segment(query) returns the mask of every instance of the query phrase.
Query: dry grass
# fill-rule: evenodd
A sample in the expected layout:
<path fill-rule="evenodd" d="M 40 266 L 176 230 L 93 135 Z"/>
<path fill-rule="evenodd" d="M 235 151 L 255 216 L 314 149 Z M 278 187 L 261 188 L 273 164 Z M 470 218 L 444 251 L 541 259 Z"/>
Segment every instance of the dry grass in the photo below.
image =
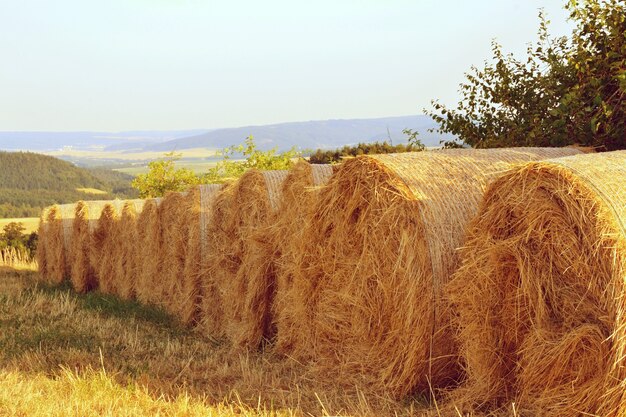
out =
<path fill-rule="evenodd" d="M 626 224 L 626 151 L 592 155 L 581 155 L 543 163 L 532 163 L 504 175 L 488 189 L 478 215 L 469 228 L 468 239 L 463 252 L 463 264 L 448 287 L 448 292 L 458 314 L 456 321 L 467 373 L 467 381 L 464 387 L 452 395 L 460 405 L 464 401 L 469 409 L 495 410 L 512 401 L 529 415 L 564 416 L 583 415 L 622 416 L 626 414 Z"/>
<path fill-rule="evenodd" d="M 129 415 L 195 415 L 294 416 L 318 415 L 373 416 L 419 416 L 425 411 L 417 401 L 396 402 L 354 390 L 338 390 L 323 380 L 315 381 L 296 363 L 283 361 L 269 354 L 250 353 L 234 354 L 228 344 L 219 344 L 213 339 L 181 329 L 161 311 L 99 293 L 79 295 L 64 287 L 47 287 L 35 284 L 34 273 L 0 271 L 0 401 L 0 414 L 19 415 Z"/>
<path fill-rule="evenodd" d="M 0 250 L 0 266 L 13 268 L 20 270 L 31 270 L 36 271 L 38 267 L 37 261 L 30 256 L 27 252 L 23 250 L 19 250 L 12 247 L 10 247 Z"/>
<path fill-rule="evenodd" d="M 517 149 L 513 150 L 458 150 L 358 157 L 344 162 L 321 191 L 310 221 L 305 225 L 291 288 L 287 290 L 293 315 L 299 324 L 289 337 L 294 346 L 289 354 L 309 363 L 318 375 L 332 375 L 335 383 L 354 385 L 398 398 L 417 393 L 427 396 L 434 390 L 454 385 L 460 376 L 456 347 L 449 326 L 449 313 L 442 299 L 442 289 L 459 263 L 456 248 L 462 245 L 465 225 L 475 213 L 487 182 L 511 163 L 579 152 L 574 150 L 548 149 Z"/>

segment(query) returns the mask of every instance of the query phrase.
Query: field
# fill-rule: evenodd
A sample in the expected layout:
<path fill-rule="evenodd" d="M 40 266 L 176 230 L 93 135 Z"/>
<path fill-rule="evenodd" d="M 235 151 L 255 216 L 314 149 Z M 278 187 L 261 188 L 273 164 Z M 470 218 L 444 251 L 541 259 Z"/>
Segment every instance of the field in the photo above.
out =
<path fill-rule="evenodd" d="M 424 403 L 417 400 L 399 403 L 379 398 L 370 399 L 362 392 L 336 391 L 302 373 L 298 363 L 281 360 L 268 353 L 234 354 L 227 343 L 194 333 L 177 325 L 173 319 L 159 310 L 96 293 L 78 295 L 65 286 L 47 287 L 36 283 L 33 271 L 17 271 L 0 267 L 0 415 L 25 415 L 34 416 L 57 415 L 84 416 L 96 415 L 275 416 L 326 415 L 420 415 Z"/>
<path fill-rule="evenodd" d="M 8 223 L 15 222 L 22 223 L 25 228 L 24 233 L 30 233 L 38 230 L 39 222 L 39 218 L 6 218 L 4 219 L 0 219 L 0 229 L 4 228 Z"/>
<path fill-rule="evenodd" d="M 205 173 L 216 165 L 218 160 L 210 160 L 200 159 L 196 160 L 190 159 L 186 159 L 175 162 L 175 166 L 178 168 L 184 168 L 192 170 L 194 173 L 199 174 Z M 144 174 L 148 172 L 148 168 L 147 164 L 139 164 L 135 166 L 122 168 L 114 168 L 114 170 L 120 172 L 135 176 L 137 175 Z"/>
<path fill-rule="evenodd" d="M 93 188 L 77 188 L 76 191 L 82 192 L 86 194 L 97 195 L 103 195 L 108 194 L 106 193 L 108 192 Z"/>

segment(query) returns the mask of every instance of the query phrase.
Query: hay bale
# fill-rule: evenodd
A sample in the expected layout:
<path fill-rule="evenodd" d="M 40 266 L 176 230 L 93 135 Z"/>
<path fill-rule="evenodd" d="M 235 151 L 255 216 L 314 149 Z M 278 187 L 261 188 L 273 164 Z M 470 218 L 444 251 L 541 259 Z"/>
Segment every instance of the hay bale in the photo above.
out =
<path fill-rule="evenodd" d="M 134 200 L 129 200 L 124 203 L 119 220 L 118 227 L 114 228 L 115 235 L 111 238 L 115 241 L 113 261 L 114 263 L 113 286 L 118 296 L 123 299 L 128 300 L 134 298 L 135 294 L 135 283 L 139 270 L 137 263 L 138 235 L 136 222 L 138 213 L 141 213 L 144 205 L 144 200 L 138 199 Z"/>
<path fill-rule="evenodd" d="M 515 169 L 495 181 L 486 192 L 478 214 L 469 227 L 467 241 L 462 251 L 463 263 L 446 289 L 458 315 L 456 319 L 462 354 L 467 373 L 467 385 L 452 396 L 457 404 L 466 403 L 473 408 L 494 409 L 515 402 L 520 414 L 558 416 L 581 415 L 626 416 L 626 318 L 624 314 L 626 289 L 626 151 L 609 153 L 580 155 L 543 162 L 534 162 Z"/>
<path fill-rule="evenodd" d="M 137 219 L 138 250 L 136 252 L 136 265 L 139 270 L 136 277 L 135 288 L 136 297 L 141 303 L 146 304 L 158 305 L 161 300 L 161 287 L 159 281 L 159 272 L 160 268 L 162 239 L 161 234 L 161 225 L 159 220 L 158 207 L 163 199 L 160 198 L 150 199 L 145 201 L 142 212 Z"/>
<path fill-rule="evenodd" d="M 182 323 L 189 324 L 199 321 L 199 304 L 201 300 L 201 290 L 200 286 L 202 271 L 202 260 L 206 256 L 207 246 L 207 232 L 213 202 L 222 186 L 218 184 L 199 185 L 191 189 L 185 199 L 188 229 L 187 245 L 182 280 L 175 290 L 173 297 L 176 303 L 174 310 L 176 315 Z"/>
<path fill-rule="evenodd" d="M 40 281 L 47 282 L 49 274 L 48 263 L 48 250 L 47 252 L 48 245 L 47 241 L 48 237 L 47 231 L 48 227 L 48 215 L 50 208 L 44 208 L 40 216 L 40 220 L 38 230 L 38 242 L 36 254 L 39 274 L 38 275 Z"/>
<path fill-rule="evenodd" d="M 104 204 L 104 206 L 96 225 L 92 220 L 91 224 L 93 229 L 90 233 L 90 237 L 91 247 L 89 251 L 90 263 L 93 268 L 98 284 L 99 290 L 106 294 L 117 294 L 116 282 L 115 275 L 117 271 L 115 267 L 116 260 L 115 256 L 116 254 L 115 250 L 118 243 L 115 238 L 118 234 L 119 218 L 124 202 L 119 200 L 115 200 Z"/>
<path fill-rule="evenodd" d="M 105 205 L 112 201 L 81 201 L 76 204 L 73 223 L 72 236 L 69 250 L 72 260 L 70 268 L 70 277 L 73 287 L 77 292 L 84 293 L 98 288 L 98 283 L 91 260 L 90 252 L 92 249 L 91 234 L 97 226 L 98 220 Z"/>
<path fill-rule="evenodd" d="M 292 329 L 300 325 L 301 317 L 291 315 L 298 310 L 293 308 L 289 294 L 293 281 L 293 274 L 297 272 L 296 258 L 302 250 L 304 225 L 308 223 L 321 186 L 325 184 L 333 173 L 333 165 L 312 165 L 305 161 L 299 161 L 290 170 L 282 186 L 282 197 L 281 204 L 277 212 L 273 217 L 268 231 L 271 244 L 269 256 L 274 260 L 275 282 L 275 297 L 272 303 L 272 319 L 276 327 L 275 350 L 279 353 L 288 353 L 293 345 L 291 338 L 296 333 Z"/>
<path fill-rule="evenodd" d="M 75 290 L 80 293 L 84 293 L 93 290 L 97 285 L 89 257 L 90 244 L 89 227 L 89 207 L 85 202 L 81 201 L 76 204 L 73 225 L 72 237 L 69 251 L 71 255 L 72 261 L 70 268 L 70 279 Z"/>
<path fill-rule="evenodd" d="M 225 187 L 216 198 L 213 207 L 212 220 L 208 227 L 209 240 L 206 261 L 207 279 L 204 283 L 202 309 L 207 328 L 216 335 L 223 334 L 239 347 L 257 348 L 263 340 L 272 336 L 273 331 L 270 318 L 271 299 L 273 291 L 273 271 L 250 259 L 259 255 L 260 247 L 255 242 L 253 236 L 263 227 L 280 204 L 281 184 L 287 175 L 287 171 L 265 171 L 249 170 L 237 181 Z M 211 311 L 219 304 L 223 310 L 223 315 L 218 310 Z"/>
<path fill-rule="evenodd" d="M 70 276 L 70 269 L 71 261 L 68 250 L 71 238 L 71 229 L 73 222 L 75 204 L 65 204 L 63 205 L 56 205 L 49 209 L 47 216 L 46 243 L 46 266 L 48 281 L 54 284 L 60 284 Z"/>
<path fill-rule="evenodd" d="M 457 350 L 449 329 L 449 317 L 441 297 L 442 288 L 458 265 L 456 249 L 462 245 L 465 226 L 477 208 L 487 182 L 511 163 L 579 153 L 575 150 L 517 148 L 513 150 L 460 150 L 365 156 L 345 161 L 321 191 L 312 216 L 301 237 L 301 251 L 296 262 L 298 266 L 290 293 L 293 313 L 302 320 L 290 339 L 294 344 L 290 355 L 309 362 L 318 375 L 336 375 L 337 381 L 356 385 L 397 398 L 416 392 L 429 394 L 432 388 L 447 387 L 458 380 Z"/>
<path fill-rule="evenodd" d="M 188 193 L 184 194 L 175 192 L 166 194 L 158 209 L 159 221 L 161 225 L 162 253 L 160 257 L 162 261 L 160 265 L 158 285 L 160 293 L 160 304 L 169 312 L 177 317 L 180 312 L 180 308 L 185 306 L 184 300 L 178 299 L 182 291 L 183 275 L 188 242 L 189 228 L 189 205 L 187 199 Z"/>

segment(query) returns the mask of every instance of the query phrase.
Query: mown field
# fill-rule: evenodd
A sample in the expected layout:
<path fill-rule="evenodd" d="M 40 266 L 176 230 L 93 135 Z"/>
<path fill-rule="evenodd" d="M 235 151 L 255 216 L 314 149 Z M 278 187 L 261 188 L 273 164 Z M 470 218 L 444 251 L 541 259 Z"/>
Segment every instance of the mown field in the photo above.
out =
<path fill-rule="evenodd" d="M 334 388 L 310 377 L 295 362 L 280 360 L 269 353 L 232 352 L 228 344 L 180 327 L 172 318 L 160 310 L 96 293 L 78 295 L 65 286 L 47 287 L 36 283 L 34 271 L 19 271 L 0 267 L 0 415 L 46 416 L 51 415 L 86 416 L 106 415 L 125 416 L 154 415 L 216 416 L 395 415 L 423 415 L 425 402 L 419 398 L 400 403 L 377 397 L 369 397 L 366 393 Z"/>

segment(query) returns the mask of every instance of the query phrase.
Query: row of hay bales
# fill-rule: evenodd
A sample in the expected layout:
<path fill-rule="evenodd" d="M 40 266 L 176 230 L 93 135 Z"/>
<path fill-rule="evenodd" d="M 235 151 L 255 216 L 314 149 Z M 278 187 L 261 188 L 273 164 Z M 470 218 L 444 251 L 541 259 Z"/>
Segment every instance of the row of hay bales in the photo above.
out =
<path fill-rule="evenodd" d="M 212 336 L 230 339 L 236 348 L 256 348 L 267 343 L 277 353 L 296 359 L 320 376 L 397 398 L 443 392 L 455 410 L 492 411 L 516 403 L 519 410 L 538 415 L 624 415 L 626 411 L 626 152 L 584 155 L 575 149 L 518 148 L 501 150 L 454 150 L 356 157 L 334 168 L 298 163 L 289 171 L 250 171 L 237 181 L 221 186 L 199 186 L 184 194 L 170 194 L 161 200 L 104 204 L 98 217 L 88 203 L 47 209 L 41 228 L 40 268 L 43 278 L 57 283 L 69 276 L 78 292 L 96 289 L 160 306 Z"/>

